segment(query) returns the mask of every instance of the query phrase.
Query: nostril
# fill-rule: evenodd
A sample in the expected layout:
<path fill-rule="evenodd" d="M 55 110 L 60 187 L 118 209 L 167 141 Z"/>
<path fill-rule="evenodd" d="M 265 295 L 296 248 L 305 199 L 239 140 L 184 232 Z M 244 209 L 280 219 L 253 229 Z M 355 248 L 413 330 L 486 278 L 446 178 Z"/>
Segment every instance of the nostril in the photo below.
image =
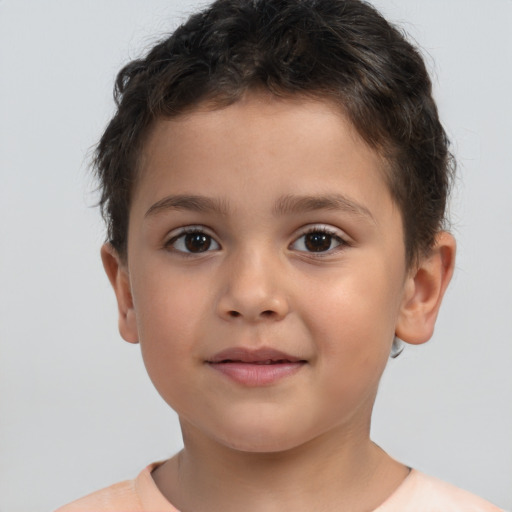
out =
<path fill-rule="evenodd" d="M 270 310 L 266 310 L 261 312 L 261 316 L 264 317 L 272 317 L 275 313 L 274 311 Z M 232 310 L 228 313 L 230 317 L 235 318 L 242 316 L 241 313 L 235 310 Z"/>

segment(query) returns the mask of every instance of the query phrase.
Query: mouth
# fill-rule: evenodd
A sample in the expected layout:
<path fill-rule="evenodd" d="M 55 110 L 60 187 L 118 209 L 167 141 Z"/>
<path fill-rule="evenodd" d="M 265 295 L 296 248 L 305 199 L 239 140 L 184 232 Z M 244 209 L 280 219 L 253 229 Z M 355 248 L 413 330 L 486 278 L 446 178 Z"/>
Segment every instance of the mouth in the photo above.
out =
<path fill-rule="evenodd" d="M 250 387 L 267 386 L 275 383 L 279 380 L 297 373 L 307 362 L 306 360 L 272 349 L 267 348 L 252 350 L 244 348 L 232 348 L 220 352 L 216 354 L 206 362 L 211 368 L 219 372 L 224 376 L 242 385 Z"/>

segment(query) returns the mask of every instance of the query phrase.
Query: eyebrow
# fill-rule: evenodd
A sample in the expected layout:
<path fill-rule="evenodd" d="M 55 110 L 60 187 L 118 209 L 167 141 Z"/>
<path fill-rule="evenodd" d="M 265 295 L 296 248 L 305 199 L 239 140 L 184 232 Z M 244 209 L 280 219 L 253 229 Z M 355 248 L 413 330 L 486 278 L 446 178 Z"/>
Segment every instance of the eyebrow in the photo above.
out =
<path fill-rule="evenodd" d="M 375 220 L 371 212 L 364 206 L 340 194 L 328 194 L 326 195 L 312 196 L 304 195 L 306 196 L 287 195 L 280 198 L 276 203 L 274 207 L 274 215 L 281 215 L 308 212 L 319 210 L 334 210 L 346 212 L 350 214 L 365 218 L 375 222 Z"/>
<path fill-rule="evenodd" d="M 158 201 L 149 208 L 145 214 L 145 217 L 151 217 L 159 213 L 170 210 L 185 210 L 206 213 L 215 213 L 223 215 L 227 215 L 228 211 L 227 203 L 224 200 L 211 198 L 203 196 L 189 195 L 171 195 L 173 196 L 168 196 Z"/>
<path fill-rule="evenodd" d="M 364 206 L 340 194 L 328 194 L 326 195 L 286 195 L 279 198 L 273 208 L 273 215 L 279 216 L 309 212 L 320 210 L 333 210 L 346 212 L 376 222 L 370 211 Z M 226 200 L 197 195 L 172 195 L 159 200 L 149 208 L 145 214 L 145 218 L 170 210 L 183 210 L 224 215 L 229 213 L 228 203 Z"/>

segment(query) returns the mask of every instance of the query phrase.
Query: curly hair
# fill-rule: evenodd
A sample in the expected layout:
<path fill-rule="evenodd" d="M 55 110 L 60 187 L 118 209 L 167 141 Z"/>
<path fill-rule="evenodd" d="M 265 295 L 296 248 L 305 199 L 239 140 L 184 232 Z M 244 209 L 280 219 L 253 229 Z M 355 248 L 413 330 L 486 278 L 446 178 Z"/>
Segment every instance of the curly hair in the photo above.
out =
<path fill-rule="evenodd" d="M 148 132 L 157 119 L 179 116 L 206 101 L 211 102 L 213 108 L 233 104 L 249 91 L 262 88 L 281 97 L 300 95 L 333 101 L 342 108 L 362 138 L 383 157 L 386 180 L 392 197 L 402 214 L 407 265 L 411 265 L 432 247 L 445 219 L 446 202 L 455 165 L 432 95 L 431 81 L 420 53 L 399 30 L 390 24 L 368 3 L 358 0 L 217 0 L 206 9 L 192 16 L 171 35 L 157 44 L 142 58 L 130 62 L 118 73 L 114 94 L 117 108 L 96 149 L 94 165 L 101 189 L 100 207 L 108 228 L 108 239 L 121 257 L 126 258 L 130 201 L 139 171 L 138 160 Z"/>

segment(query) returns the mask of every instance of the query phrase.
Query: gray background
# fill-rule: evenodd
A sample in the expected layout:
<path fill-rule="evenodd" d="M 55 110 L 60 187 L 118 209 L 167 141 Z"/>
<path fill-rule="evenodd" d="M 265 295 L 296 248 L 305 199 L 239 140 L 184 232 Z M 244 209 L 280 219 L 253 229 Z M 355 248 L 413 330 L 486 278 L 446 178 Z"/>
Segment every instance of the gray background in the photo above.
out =
<path fill-rule="evenodd" d="M 134 477 L 147 463 L 170 456 L 181 444 L 176 418 L 152 388 L 141 364 L 138 348 L 122 342 L 117 332 L 116 306 L 98 257 L 104 231 L 94 204 L 93 185 L 87 174 L 87 155 L 113 110 L 111 92 L 114 76 L 120 66 L 174 27 L 183 16 L 195 10 L 196 2 L 172 0 L 116 0 L 87 2 L 76 0 L 0 0 L 0 508 L 0 512 L 32 512 L 50 510 L 79 496 L 119 480 Z M 512 2 L 508 0 L 380 0 L 374 2 L 391 20 L 401 23 L 423 48 L 434 79 L 439 107 L 459 161 L 459 177 L 452 203 L 453 231 L 459 242 L 457 271 L 445 301 L 433 340 L 425 346 L 408 348 L 398 360 L 391 362 L 382 383 L 374 418 L 373 438 L 401 461 L 470 490 L 506 508 L 512 508 L 512 155 Z"/>

